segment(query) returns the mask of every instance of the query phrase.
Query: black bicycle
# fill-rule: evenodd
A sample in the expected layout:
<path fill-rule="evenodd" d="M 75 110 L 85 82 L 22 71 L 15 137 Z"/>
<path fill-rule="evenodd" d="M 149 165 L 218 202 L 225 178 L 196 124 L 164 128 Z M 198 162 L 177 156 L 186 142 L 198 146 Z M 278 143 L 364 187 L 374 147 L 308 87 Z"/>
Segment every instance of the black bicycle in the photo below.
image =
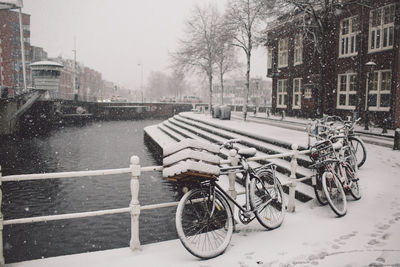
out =
<path fill-rule="evenodd" d="M 275 174 L 275 165 L 269 164 L 256 168 L 251 168 L 246 159 L 255 155 L 257 150 L 253 149 L 238 149 L 232 145 L 238 140 L 230 140 L 220 146 L 229 149 L 235 149 L 239 158 L 239 166 L 222 167 L 219 175 L 227 175 L 231 173 L 242 173 L 244 178 L 245 185 L 245 204 L 241 205 L 236 201 L 226 192 L 221 187 L 217 182 L 219 177 L 212 177 L 206 180 L 193 176 L 187 186 L 191 188 L 182 198 L 179 203 L 176 213 L 176 227 L 178 235 L 184 247 L 192 254 L 200 258 L 213 258 L 223 253 L 229 244 L 232 236 L 234 223 L 231 207 L 228 200 L 239 208 L 239 218 L 242 223 L 247 224 L 255 218 L 266 228 L 270 230 L 279 227 L 282 223 L 284 218 L 285 210 L 282 187 Z"/>

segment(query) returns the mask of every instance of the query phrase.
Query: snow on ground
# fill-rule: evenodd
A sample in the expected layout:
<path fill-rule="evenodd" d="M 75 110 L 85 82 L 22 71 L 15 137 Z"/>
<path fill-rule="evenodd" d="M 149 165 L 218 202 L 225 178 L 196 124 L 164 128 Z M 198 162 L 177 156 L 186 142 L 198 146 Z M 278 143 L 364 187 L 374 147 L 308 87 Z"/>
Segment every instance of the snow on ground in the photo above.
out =
<path fill-rule="evenodd" d="M 248 225 L 237 225 L 237 232 L 233 235 L 231 243 L 224 255 L 208 260 L 200 260 L 194 257 L 184 249 L 179 240 L 175 240 L 142 246 L 140 250 L 133 252 L 128 248 L 78 254 L 11 264 L 5 265 L 11 267 L 56 266 L 94 266 L 98 267 L 113 266 L 117 267 L 128 266 L 194 266 L 198 267 L 219 266 L 371 266 L 400 266 L 400 151 L 394 151 L 388 148 L 367 144 L 368 157 L 366 163 L 359 171 L 362 198 L 358 201 L 353 201 L 349 198 L 347 215 L 341 218 L 337 218 L 328 206 L 321 207 L 314 201 L 296 206 L 296 213 L 287 213 L 284 221 L 281 227 L 272 231 L 267 231 L 260 226 L 256 220 Z M 274 131 L 274 136 L 285 138 L 289 135 L 287 128 Z M 292 142 L 297 142 L 296 136 L 292 136 Z"/>

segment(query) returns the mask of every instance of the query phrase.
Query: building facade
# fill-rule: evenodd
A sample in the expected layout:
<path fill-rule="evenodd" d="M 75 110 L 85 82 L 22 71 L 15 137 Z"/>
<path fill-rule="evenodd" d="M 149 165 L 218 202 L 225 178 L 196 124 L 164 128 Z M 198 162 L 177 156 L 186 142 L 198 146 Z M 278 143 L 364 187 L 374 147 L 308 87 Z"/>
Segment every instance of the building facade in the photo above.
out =
<path fill-rule="evenodd" d="M 0 36 L 2 51 L 2 74 L 0 80 L 2 81 L 2 85 L 9 88 L 8 95 L 11 96 L 21 91 L 24 85 L 23 80 L 23 72 L 21 52 L 20 33 L 19 17 L 18 13 L 10 10 L 0 10 Z M 22 23 L 25 53 L 26 72 L 27 84 L 31 84 L 30 78 L 31 76 L 29 66 L 31 62 L 30 33 L 30 15 L 22 13 Z"/>
<path fill-rule="evenodd" d="M 400 38 L 400 3 L 395 0 L 381 0 L 377 1 L 359 0 L 343 5 L 343 9 L 337 11 L 332 21 L 327 28 L 326 48 L 329 59 L 322 69 L 325 76 L 325 90 L 320 91 L 320 66 L 312 40 L 304 33 L 300 25 L 303 21 L 301 13 L 289 19 L 278 21 L 276 25 L 267 30 L 268 40 L 266 44 L 268 51 L 268 74 L 273 80 L 272 107 L 274 112 L 284 111 L 288 114 L 295 116 L 308 117 L 317 117 L 323 114 L 346 116 L 361 116 L 364 120 L 368 117 L 372 122 L 381 127 L 385 124 L 389 127 L 395 128 L 400 127 L 400 52 L 399 48 Z"/>

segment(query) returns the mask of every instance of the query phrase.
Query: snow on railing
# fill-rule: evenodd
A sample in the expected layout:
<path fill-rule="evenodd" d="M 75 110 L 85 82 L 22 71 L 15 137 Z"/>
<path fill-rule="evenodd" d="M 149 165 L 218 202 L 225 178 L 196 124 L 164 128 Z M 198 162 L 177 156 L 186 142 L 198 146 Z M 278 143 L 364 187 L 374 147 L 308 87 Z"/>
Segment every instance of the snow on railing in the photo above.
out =
<path fill-rule="evenodd" d="M 0 165 L 0 186 L 5 182 L 10 182 L 32 180 L 47 179 L 78 178 L 90 176 L 103 176 L 117 174 L 131 174 L 130 185 L 131 193 L 132 197 L 129 206 L 125 208 L 111 209 L 95 211 L 63 214 L 4 220 L 1 210 L 2 198 L 2 191 L 0 187 L 0 266 L 4 266 L 5 262 L 3 252 L 3 225 L 19 224 L 69 219 L 106 215 L 122 213 L 130 213 L 131 217 L 131 231 L 130 248 L 133 250 L 140 248 L 139 231 L 139 218 L 141 210 L 145 210 L 175 206 L 180 202 L 172 202 L 148 205 L 141 206 L 138 199 L 139 191 L 139 177 L 142 172 L 159 171 L 163 171 L 163 166 L 157 166 L 141 167 L 139 157 L 133 155 L 130 160 L 130 167 L 126 168 L 86 171 L 69 172 L 15 175 L 2 176 Z M 290 213 L 295 211 L 295 199 L 296 183 L 313 178 L 313 176 L 296 179 L 297 159 L 299 155 L 309 153 L 309 150 L 298 151 L 298 145 L 292 144 L 292 152 L 249 158 L 246 160 L 251 161 L 266 160 L 276 158 L 291 157 L 291 170 L 290 181 L 281 185 L 289 185 L 289 197 L 287 209 Z M 237 195 L 242 193 L 238 193 L 235 188 L 235 173 L 228 174 L 229 180 L 228 194 L 235 200 Z M 235 150 L 231 150 L 227 160 L 221 160 L 221 164 L 229 164 L 232 166 L 238 166 L 238 160 Z M 315 184 L 315 178 L 312 183 Z M 231 205 L 233 209 L 233 203 Z"/>

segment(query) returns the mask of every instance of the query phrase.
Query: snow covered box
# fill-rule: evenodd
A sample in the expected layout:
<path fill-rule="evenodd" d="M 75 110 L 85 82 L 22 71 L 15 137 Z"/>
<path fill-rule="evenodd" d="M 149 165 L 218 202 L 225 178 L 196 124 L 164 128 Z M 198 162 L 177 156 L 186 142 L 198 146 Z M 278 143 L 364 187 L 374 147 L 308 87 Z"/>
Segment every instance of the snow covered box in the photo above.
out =
<path fill-rule="evenodd" d="M 220 158 L 218 154 L 220 150 L 219 146 L 211 143 L 192 139 L 185 139 L 177 143 L 164 149 L 163 168 L 163 177 L 171 181 L 186 181 L 195 177 L 202 179 L 209 179 L 219 175 L 220 171 L 219 165 L 220 163 Z"/>

